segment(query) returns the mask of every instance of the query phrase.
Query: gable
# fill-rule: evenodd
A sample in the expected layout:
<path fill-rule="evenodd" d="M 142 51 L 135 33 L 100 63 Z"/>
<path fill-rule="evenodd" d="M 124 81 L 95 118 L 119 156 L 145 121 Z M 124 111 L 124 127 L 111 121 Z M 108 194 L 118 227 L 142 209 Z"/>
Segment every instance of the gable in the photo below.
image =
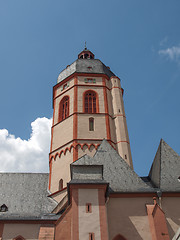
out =
<path fill-rule="evenodd" d="M 149 176 L 151 180 L 155 185 L 155 186 L 159 188 L 163 191 L 168 191 L 172 192 L 174 191 L 179 192 L 180 190 L 180 183 L 179 179 L 180 175 L 180 157 L 165 141 L 161 139 L 160 143 L 150 171 Z"/>
<path fill-rule="evenodd" d="M 149 186 L 144 182 L 143 181 L 120 156 L 105 139 L 99 147 L 97 151 L 94 156 L 95 157 L 90 158 L 89 156 L 84 156 L 75 162 L 71 164 L 72 166 L 79 165 L 102 165 L 103 167 L 103 179 L 107 182 L 109 183 L 110 190 L 113 192 L 135 192 L 154 191 L 154 189 Z"/>

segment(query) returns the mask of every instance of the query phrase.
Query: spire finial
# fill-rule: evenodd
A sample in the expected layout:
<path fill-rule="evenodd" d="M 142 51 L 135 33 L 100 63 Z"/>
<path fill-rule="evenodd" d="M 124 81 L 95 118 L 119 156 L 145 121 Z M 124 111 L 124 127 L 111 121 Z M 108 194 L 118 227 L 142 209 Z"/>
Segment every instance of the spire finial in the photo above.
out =
<path fill-rule="evenodd" d="M 84 50 L 87 50 L 86 44 L 86 40 L 85 42 L 85 46 Z"/>

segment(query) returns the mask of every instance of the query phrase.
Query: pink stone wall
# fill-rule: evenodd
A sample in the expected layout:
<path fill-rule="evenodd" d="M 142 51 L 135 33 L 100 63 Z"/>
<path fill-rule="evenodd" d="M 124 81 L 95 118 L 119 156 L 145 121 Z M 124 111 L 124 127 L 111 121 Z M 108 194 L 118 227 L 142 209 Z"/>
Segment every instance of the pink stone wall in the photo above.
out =
<path fill-rule="evenodd" d="M 126 238 L 127 239 L 140 240 L 144 239 L 149 240 L 151 240 L 151 234 L 150 232 L 148 218 L 145 205 L 147 203 L 153 203 L 153 202 L 152 198 L 145 198 L 147 197 L 138 198 L 134 197 L 136 198 L 110 198 L 107 204 L 108 227 L 109 235 L 109 239 L 112 240 L 116 235 L 120 234 Z"/>

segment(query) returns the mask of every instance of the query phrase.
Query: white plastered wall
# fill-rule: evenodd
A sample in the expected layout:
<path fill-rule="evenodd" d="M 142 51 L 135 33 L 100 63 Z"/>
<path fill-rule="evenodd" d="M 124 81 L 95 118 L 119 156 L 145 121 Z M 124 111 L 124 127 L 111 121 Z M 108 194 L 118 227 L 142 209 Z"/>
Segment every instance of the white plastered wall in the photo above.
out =
<path fill-rule="evenodd" d="M 78 192 L 78 204 L 79 224 L 79 240 L 89 240 L 89 233 L 93 233 L 95 234 L 95 238 L 96 240 L 100 240 L 101 239 L 100 228 L 99 208 L 98 191 L 98 189 L 79 189 Z M 92 205 L 92 213 L 86 213 L 86 203 L 91 203 Z"/>
<path fill-rule="evenodd" d="M 66 187 L 68 182 L 70 181 L 70 165 L 73 161 L 73 148 L 71 148 L 71 152 L 68 151 L 70 150 L 67 150 L 65 156 L 63 152 L 60 157 L 60 159 L 58 155 L 55 160 L 53 159 L 52 167 L 51 187 L 51 192 L 55 192 L 59 190 L 59 180 L 62 179 L 63 179 L 63 187 Z"/>
<path fill-rule="evenodd" d="M 100 77 L 92 77 L 88 76 L 90 77 L 84 76 L 78 76 L 78 84 L 89 85 L 89 84 L 94 85 L 102 85 L 102 78 Z M 87 83 L 85 82 L 85 78 L 91 78 L 96 79 L 96 83 Z"/>
<path fill-rule="evenodd" d="M 116 131 L 114 120 L 114 118 L 113 120 L 110 116 L 109 119 L 110 127 L 111 139 L 115 144 L 117 142 Z"/>
<path fill-rule="evenodd" d="M 81 139 L 101 139 L 106 138 L 106 127 L 105 116 L 103 115 L 83 114 L 78 116 L 78 138 Z M 89 118 L 90 118 L 93 117 L 94 119 L 94 131 L 89 131 Z"/>
<path fill-rule="evenodd" d="M 83 147 L 83 148 L 82 150 L 80 146 L 78 146 L 78 158 L 79 158 L 85 155 L 86 154 L 90 156 L 91 157 L 93 157 L 96 151 L 95 147 L 93 146 L 89 147 L 91 148 L 89 150 L 88 148 L 85 144 Z"/>
<path fill-rule="evenodd" d="M 108 107 L 109 115 L 112 117 L 114 117 L 114 111 L 113 107 L 112 98 L 111 90 L 108 90 L 107 88 L 107 95 Z"/>
<path fill-rule="evenodd" d="M 57 96 L 63 93 L 74 85 L 74 78 L 73 78 L 69 80 L 57 88 L 56 95 Z M 62 88 L 64 84 L 68 84 L 70 86 L 64 90 L 62 90 Z"/>
<path fill-rule="evenodd" d="M 114 77 L 115 78 L 111 78 L 112 86 L 113 87 L 111 92 L 112 96 L 112 103 L 114 115 L 114 121 L 116 132 L 117 149 L 121 157 L 124 158 L 127 163 L 133 168 L 133 166 L 131 152 L 130 148 L 128 131 L 125 114 L 124 107 L 123 99 L 121 89 L 120 81 L 118 78 Z"/>
<path fill-rule="evenodd" d="M 66 119 L 60 123 L 58 125 L 54 126 L 53 131 L 53 138 L 52 147 L 52 151 L 71 141 L 72 141 L 73 137 L 73 116 L 70 116 L 70 117 Z"/>

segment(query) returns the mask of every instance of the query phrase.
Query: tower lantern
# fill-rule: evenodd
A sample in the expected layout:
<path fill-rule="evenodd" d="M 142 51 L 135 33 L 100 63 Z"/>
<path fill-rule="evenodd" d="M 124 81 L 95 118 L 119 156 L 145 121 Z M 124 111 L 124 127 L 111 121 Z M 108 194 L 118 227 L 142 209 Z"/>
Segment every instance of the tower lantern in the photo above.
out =
<path fill-rule="evenodd" d="M 106 139 L 118 152 L 123 159 L 133 168 L 127 127 L 122 92 L 123 94 L 123 89 L 121 87 L 120 79 L 106 66 L 98 59 L 94 59 L 94 54 L 85 47 L 85 49 L 78 55 L 78 59 L 61 72 L 58 77 L 57 83 L 53 89 L 53 120 L 51 142 L 51 147 L 49 156 L 50 162 L 50 170 L 49 187 L 52 193 L 62 189 L 70 179 L 70 164 L 85 154 L 93 156 L 98 147 L 101 143 L 103 139 Z"/>
<path fill-rule="evenodd" d="M 94 54 L 90 51 L 85 48 L 78 56 L 78 59 L 94 59 Z"/>
<path fill-rule="evenodd" d="M 94 59 L 94 54 L 90 51 L 87 49 L 86 44 L 86 40 L 85 42 L 85 47 L 83 51 L 79 54 L 78 55 L 78 59 Z"/>

